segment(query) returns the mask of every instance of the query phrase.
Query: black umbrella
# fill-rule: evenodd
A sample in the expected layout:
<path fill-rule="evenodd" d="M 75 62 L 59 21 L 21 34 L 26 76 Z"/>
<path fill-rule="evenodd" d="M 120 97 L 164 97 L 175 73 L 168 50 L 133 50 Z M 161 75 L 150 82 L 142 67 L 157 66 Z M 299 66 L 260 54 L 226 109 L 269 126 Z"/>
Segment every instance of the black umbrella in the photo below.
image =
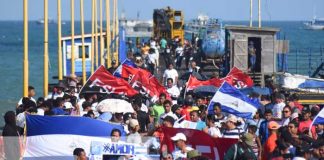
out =
<path fill-rule="evenodd" d="M 217 92 L 218 88 L 214 86 L 209 85 L 207 86 L 202 86 L 198 87 L 193 90 L 194 93 L 197 94 L 205 96 L 212 96 Z"/>
<path fill-rule="evenodd" d="M 208 78 L 204 75 L 197 72 L 187 72 L 183 74 L 180 78 L 181 80 L 188 81 L 188 80 L 190 76 L 190 75 L 194 76 L 199 80 L 207 80 Z"/>

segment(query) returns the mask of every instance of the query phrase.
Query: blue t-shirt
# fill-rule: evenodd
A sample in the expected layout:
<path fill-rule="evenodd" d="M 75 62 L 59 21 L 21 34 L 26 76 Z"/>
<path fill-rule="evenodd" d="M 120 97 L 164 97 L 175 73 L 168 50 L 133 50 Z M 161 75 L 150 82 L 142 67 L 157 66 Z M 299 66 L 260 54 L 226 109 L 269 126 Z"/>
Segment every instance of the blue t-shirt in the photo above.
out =
<path fill-rule="evenodd" d="M 206 123 L 203 121 L 198 121 L 197 124 L 196 129 L 199 130 L 204 130 L 202 129 L 206 128 Z"/>
<path fill-rule="evenodd" d="M 62 108 L 56 107 L 57 108 L 53 108 L 52 111 L 54 114 L 55 115 L 66 115 L 67 114 Z"/>

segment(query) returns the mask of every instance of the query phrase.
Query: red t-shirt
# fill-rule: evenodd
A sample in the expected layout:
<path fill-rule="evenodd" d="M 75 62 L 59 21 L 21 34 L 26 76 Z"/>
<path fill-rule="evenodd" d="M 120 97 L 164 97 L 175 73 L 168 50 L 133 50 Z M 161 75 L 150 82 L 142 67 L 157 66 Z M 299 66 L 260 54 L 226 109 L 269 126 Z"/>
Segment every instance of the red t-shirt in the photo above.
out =
<path fill-rule="evenodd" d="M 303 107 L 299 102 L 295 101 L 294 102 L 294 106 L 297 107 L 300 112 L 301 114 L 301 112 L 303 108 Z"/>
<path fill-rule="evenodd" d="M 305 129 L 309 130 L 309 128 L 312 122 L 312 120 L 307 120 L 309 121 L 300 121 L 298 129 L 298 132 L 303 133 L 301 132 L 305 131 Z M 312 136 L 315 140 L 317 138 L 316 131 L 314 126 L 312 126 L 311 130 Z"/>

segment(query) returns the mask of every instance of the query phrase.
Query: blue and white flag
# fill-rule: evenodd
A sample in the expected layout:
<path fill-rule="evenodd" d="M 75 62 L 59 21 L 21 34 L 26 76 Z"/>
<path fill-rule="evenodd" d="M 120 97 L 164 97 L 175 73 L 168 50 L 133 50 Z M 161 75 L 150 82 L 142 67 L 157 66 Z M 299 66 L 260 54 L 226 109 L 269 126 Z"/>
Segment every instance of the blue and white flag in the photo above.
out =
<path fill-rule="evenodd" d="M 120 125 L 111 124 L 109 123 L 84 117 L 60 116 L 45 116 L 27 115 L 26 120 L 27 135 L 26 142 L 26 148 L 24 154 L 24 159 L 73 159 L 73 152 L 75 148 L 83 148 L 88 155 L 90 152 L 91 141 L 105 141 L 109 140 L 110 134 L 113 129 L 119 129 L 124 137 L 125 133 L 123 127 Z"/>
<path fill-rule="evenodd" d="M 213 111 L 213 105 L 217 102 L 221 104 L 222 111 L 228 113 L 244 118 L 248 118 L 250 119 L 258 109 L 259 108 L 259 104 L 258 104 L 253 100 L 248 97 L 237 89 L 233 87 L 229 84 L 226 82 L 224 82 L 217 92 L 215 94 L 210 103 L 208 107 L 208 112 L 210 115 Z"/>
<path fill-rule="evenodd" d="M 130 67 L 137 68 L 136 64 L 129 59 L 125 59 L 121 64 L 122 65 L 119 65 L 115 72 L 112 74 L 116 77 L 122 78 L 120 77 L 122 77 L 123 67 L 125 65 L 129 66 Z"/>
<path fill-rule="evenodd" d="M 320 124 L 324 124 L 324 109 L 321 109 L 321 110 L 313 120 L 312 125 Z"/>

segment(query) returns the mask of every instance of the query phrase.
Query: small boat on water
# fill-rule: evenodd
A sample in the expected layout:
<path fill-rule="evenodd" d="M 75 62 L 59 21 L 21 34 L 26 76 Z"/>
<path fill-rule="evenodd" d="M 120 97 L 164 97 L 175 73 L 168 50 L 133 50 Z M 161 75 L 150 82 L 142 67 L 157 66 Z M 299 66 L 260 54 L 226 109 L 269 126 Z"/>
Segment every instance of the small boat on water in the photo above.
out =
<path fill-rule="evenodd" d="M 306 29 L 317 30 L 324 30 L 324 18 L 318 18 L 314 17 L 313 20 L 308 22 L 304 23 L 306 27 Z"/>
<path fill-rule="evenodd" d="M 37 19 L 37 24 L 44 24 L 45 20 L 44 22 L 44 19 L 39 19 L 38 21 Z M 48 19 L 48 23 L 51 24 L 56 22 L 52 19 Z M 65 23 L 64 22 L 64 24 L 65 24 Z"/>

